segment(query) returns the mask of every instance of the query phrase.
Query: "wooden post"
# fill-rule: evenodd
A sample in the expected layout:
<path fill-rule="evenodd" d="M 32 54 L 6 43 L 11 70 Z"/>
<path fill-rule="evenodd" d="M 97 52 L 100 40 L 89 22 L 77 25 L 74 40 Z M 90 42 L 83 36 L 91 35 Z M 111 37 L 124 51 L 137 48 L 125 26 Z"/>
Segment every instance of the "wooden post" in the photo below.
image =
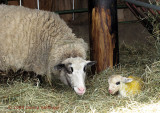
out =
<path fill-rule="evenodd" d="M 90 52 L 91 56 L 91 60 L 97 61 L 97 65 L 94 67 L 92 69 L 93 73 L 95 71 L 98 73 L 104 70 L 108 67 L 112 67 L 119 62 L 119 54 L 118 39 L 118 35 L 117 8 L 117 0 L 88 0 L 89 8 L 89 21 L 90 47 L 91 48 Z"/>

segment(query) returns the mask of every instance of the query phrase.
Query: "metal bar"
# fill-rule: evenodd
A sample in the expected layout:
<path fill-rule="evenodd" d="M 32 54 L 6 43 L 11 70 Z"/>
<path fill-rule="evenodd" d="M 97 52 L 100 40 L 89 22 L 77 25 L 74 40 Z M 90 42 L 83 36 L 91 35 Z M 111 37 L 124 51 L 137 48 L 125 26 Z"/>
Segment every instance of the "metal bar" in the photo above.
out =
<path fill-rule="evenodd" d="M 148 13 L 149 9 L 144 7 L 140 7 L 140 9 L 146 17 L 147 15 L 148 17 Z"/>
<path fill-rule="evenodd" d="M 156 14 L 152 9 L 148 9 L 150 13 L 154 16 L 156 16 Z"/>
<path fill-rule="evenodd" d="M 134 0 L 123 0 L 129 3 L 135 4 L 136 5 L 141 6 L 152 9 L 160 11 L 160 6 L 158 6 L 146 3 Z"/>
<path fill-rule="evenodd" d="M 58 11 L 54 11 L 59 14 L 63 14 L 76 13 L 88 12 L 88 9 L 76 9 L 72 10 L 68 10 Z"/>
<path fill-rule="evenodd" d="M 148 10 L 146 8 L 142 7 L 141 6 L 141 10 L 146 13 L 147 13 Z"/>
<path fill-rule="evenodd" d="M 140 16 L 141 18 L 145 18 L 145 15 L 135 6 L 137 5 L 132 4 L 133 7 Z"/>
<path fill-rule="evenodd" d="M 37 0 L 37 8 L 39 11 L 39 0 Z"/>
<path fill-rule="evenodd" d="M 132 5 L 127 2 L 126 3 L 129 7 L 132 12 L 133 10 L 133 12 L 138 19 L 141 18 L 143 18 L 142 22 L 141 20 L 142 25 L 146 27 L 150 34 L 151 33 L 152 35 L 153 31 L 153 27 L 151 23 L 147 20 L 148 19 L 143 17 L 145 17 L 144 13 L 143 15 L 141 11 L 137 9 L 137 8 L 133 3 Z"/>
<path fill-rule="evenodd" d="M 22 4 L 21 0 L 20 1 L 20 6 L 22 6 Z"/>
<path fill-rule="evenodd" d="M 149 9 L 148 9 L 151 14 L 155 17 L 156 17 L 156 19 L 159 23 L 160 21 L 160 20 L 159 16 L 156 16 L 156 12 L 153 11 L 155 10 Z"/>
<path fill-rule="evenodd" d="M 74 11 L 72 15 L 72 17 L 73 15 L 72 20 L 74 20 Z M 73 11 L 75 9 L 74 6 L 74 0 L 73 1 Z"/>
<path fill-rule="evenodd" d="M 160 13 L 160 11 L 156 11 L 158 12 L 159 15 Z"/>
<path fill-rule="evenodd" d="M 79 13 L 88 12 L 88 9 L 86 8 L 82 8 L 84 9 L 79 9 L 69 10 L 55 11 L 56 13 L 60 14 L 64 14 L 75 13 Z M 116 8 L 120 9 L 129 8 L 125 5 L 120 5 Z"/>
<path fill-rule="evenodd" d="M 134 15 L 137 17 L 135 18 L 139 18 L 139 17 L 136 13 L 128 2 L 126 2 L 126 4 Z"/>

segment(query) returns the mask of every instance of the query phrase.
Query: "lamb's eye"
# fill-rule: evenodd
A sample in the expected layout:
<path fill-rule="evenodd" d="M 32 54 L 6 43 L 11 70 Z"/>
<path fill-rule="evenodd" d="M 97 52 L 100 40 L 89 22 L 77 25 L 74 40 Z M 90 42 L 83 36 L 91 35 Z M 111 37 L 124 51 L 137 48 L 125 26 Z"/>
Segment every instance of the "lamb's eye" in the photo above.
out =
<path fill-rule="evenodd" d="M 116 82 L 116 85 L 119 85 L 120 83 L 121 82 Z"/>

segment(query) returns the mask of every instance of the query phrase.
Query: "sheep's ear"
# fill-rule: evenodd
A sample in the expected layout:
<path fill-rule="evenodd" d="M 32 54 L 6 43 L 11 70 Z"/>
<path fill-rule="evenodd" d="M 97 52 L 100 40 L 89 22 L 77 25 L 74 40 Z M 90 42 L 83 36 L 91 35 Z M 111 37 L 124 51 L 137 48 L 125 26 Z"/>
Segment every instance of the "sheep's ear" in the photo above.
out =
<path fill-rule="evenodd" d="M 65 64 L 57 64 L 59 65 L 55 65 L 54 68 L 56 70 L 60 70 L 64 68 L 65 68 Z"/>
<path fill-rule="evenodd" d="M 98 62 L 94 61 L 87 61 L 87 66 L 91 66 L 96 64 Z"/>
<path fill-rule="evenodd" d="M 128 83 L 133 81 L 133 79 L 131 78 L 122 77 L 122 82 L 124 83 Z"/>

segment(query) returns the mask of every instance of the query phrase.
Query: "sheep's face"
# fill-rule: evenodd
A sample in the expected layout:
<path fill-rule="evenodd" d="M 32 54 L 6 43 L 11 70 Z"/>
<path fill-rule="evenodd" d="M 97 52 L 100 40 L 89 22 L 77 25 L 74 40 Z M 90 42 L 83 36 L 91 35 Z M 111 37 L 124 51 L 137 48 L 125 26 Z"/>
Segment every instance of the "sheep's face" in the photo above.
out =
<path fill-rule="evenodd" d="M 116 94 L 120 89 L 121 91 L 121 89 L 125 83 L 128 83 L 132 81 L 132 79 L 130 78 L 123 77 L 119 75 L 112 75 L 111 78 L 110 76 L 108 80 L 109 86 L 108 90 L 110 94 Z"/>
<path fill-rule="evenodd" d="M 84 94 L 86 90 L 85 83 L 86 71 L 87 67 L 95 64 L 95 62 L 93 61 L 87 61 L 79 57 L 75 57 L 77 58 L 69 58 L 63 61 L 62 63 L 55 66 L 56 69 L 60 70 L 60 80 L 65 84 L 71 86 L 78 95 L 82 95 Z"/>

